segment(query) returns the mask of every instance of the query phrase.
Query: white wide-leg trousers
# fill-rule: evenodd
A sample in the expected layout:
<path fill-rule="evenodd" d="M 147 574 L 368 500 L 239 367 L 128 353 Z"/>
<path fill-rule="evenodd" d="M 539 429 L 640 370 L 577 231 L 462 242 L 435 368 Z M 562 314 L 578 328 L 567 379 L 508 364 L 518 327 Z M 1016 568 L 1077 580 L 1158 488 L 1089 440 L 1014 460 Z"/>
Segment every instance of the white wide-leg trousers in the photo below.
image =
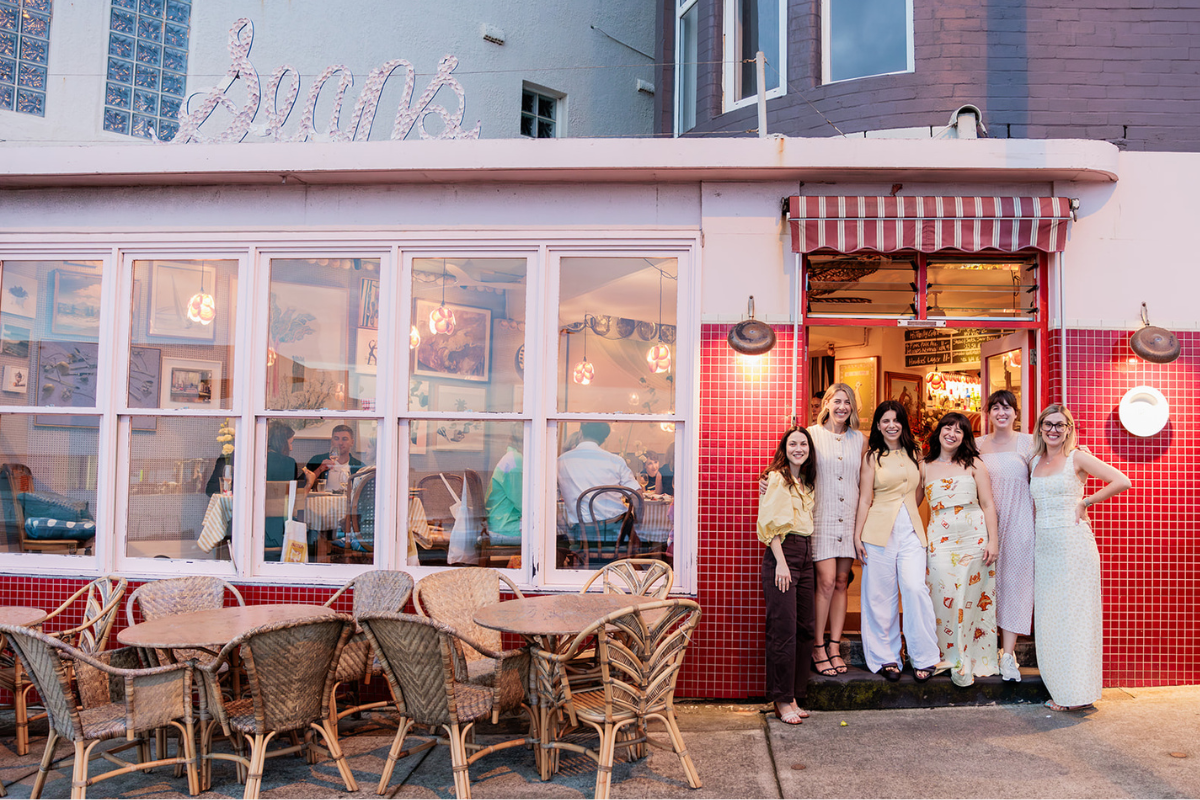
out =
<path fill-rule="evenodd" d="M 915 668 L 931 667 L 939 663 L 941 659 L 936 632 L 936 620 L 930 593 L 926 582 L 927 552 L 916 533 L 906 509 L 902 504 L 886 547 L 864 544 L 868 556 L 863 566 L 861 592 L 861 613 L 863 642 L 866 663 L 871 672 L 878 672 L 884 664 L 893 663 L 901 666 L 901 630 L 898 598 L 903 600 L 903 635 L 906 642 L 909 660 Z"/>

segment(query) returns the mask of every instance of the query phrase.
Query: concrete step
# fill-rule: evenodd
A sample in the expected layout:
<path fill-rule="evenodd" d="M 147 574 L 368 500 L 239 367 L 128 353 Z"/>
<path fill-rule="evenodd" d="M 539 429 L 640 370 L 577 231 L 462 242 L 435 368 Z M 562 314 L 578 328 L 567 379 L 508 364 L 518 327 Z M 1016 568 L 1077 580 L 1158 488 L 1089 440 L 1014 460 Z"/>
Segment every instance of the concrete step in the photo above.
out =
<path fill-rule="evenodd" d="M 1036 668 L 1021 667 L 1022 678 L 1021 682 L 1003 681 L 999 675 L 976 679 L 971 687 L 956 687 L 947 673 L 943 673 L 922 684 L 915 681 L 911 669 L 906 667 L 899 681 L 894 684 L 882 676 L 853 666 L 844 674 L 832 678 L 813 673 L 810 679 L 806 707 L 811 710 L 827 711 L 902 708 L 919 708 L 1026 703 L 1040 703 L 1050 698 Z"/>
<path fill-rule="evenodd" d="M 844 633 L 842 637 L 843 644 L 841 652 L 848 665 L 865 668 L 866 664 L 862 646 L 861 636 L 855 633 Z M 1020 637 L 1017 642 L 1015 649 L 1016 660 L 1021 667 L 1037 667 L 1035 642 L 1030 637 Z"/>

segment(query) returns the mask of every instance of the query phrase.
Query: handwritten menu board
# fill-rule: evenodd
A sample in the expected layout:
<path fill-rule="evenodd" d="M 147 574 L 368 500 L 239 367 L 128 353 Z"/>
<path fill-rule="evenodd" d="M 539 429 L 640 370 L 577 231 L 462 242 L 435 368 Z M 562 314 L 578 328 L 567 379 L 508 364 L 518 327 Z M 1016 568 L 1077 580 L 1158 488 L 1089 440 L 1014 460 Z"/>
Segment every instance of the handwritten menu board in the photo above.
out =
<path fill-rule="evenodd" d="M 981 345 L 1002 335 L 1000 332 L 974 328 L 952 329 L 925 328 L 905 331 L 905 367 L 934 366 L 941 364 L 948 365 L 979 362 Z"/>

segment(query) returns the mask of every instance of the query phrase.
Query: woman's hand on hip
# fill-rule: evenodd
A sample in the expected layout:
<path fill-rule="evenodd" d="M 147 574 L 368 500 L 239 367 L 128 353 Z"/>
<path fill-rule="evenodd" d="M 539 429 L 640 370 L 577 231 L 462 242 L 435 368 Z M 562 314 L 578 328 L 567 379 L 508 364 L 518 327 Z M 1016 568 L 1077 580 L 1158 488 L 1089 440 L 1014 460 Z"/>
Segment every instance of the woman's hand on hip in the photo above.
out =
<path fill-rule="evenodd" d="M 1075 510 L 1076 524 L 1090 524 L 1090 519 L 1087 512 L 1089 506 L 1081 499 L 1076 505 Z"/>
<path fill-rule="evenodd" d="M 791 585 L 791 572 L 785 562 L 780 561 L 776 563 L 775 576 L 775 584 L 780 592 L 787 592 Z"/>

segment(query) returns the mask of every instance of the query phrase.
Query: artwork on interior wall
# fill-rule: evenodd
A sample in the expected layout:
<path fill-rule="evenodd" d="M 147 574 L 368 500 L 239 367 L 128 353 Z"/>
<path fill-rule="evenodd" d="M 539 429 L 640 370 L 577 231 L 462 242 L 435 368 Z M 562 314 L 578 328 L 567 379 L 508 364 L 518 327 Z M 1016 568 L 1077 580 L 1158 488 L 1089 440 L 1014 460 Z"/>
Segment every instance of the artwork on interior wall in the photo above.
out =
<path fill-rule="evenodd" d="M 217 361 L 207 361 L 171 358 L 163 358 L 161 364 L 162 381 L 160 407 L 166 409 L 210 409 L 221 408 L 221 363 Z"/>
<path fill-rule="evenodd" d="M 423 455 L 427 453 L 428 443 L 429 421 L 423 420 L 409 420 L 409 455 Z"/>
<path fill-rule="evenodd" d="M 11 270 L 4 270 L 2 276 L 2 299 L 0 299 L 0 313 L 32 318 L 36 316 L 38 289 L 39 282 L 37 276 L 22 275 Z"/>
<path fill-rule="evenodd" d="M 30 328 L 5 323 L 0 328 L 0 353 L 18 358 L 28 358 L 30 349 Z"/>
<path fill-rule="evenodd" d="M 10 393 L 22 393 L 27 392 L 30 385 L 29 380 L 29 371 L 27 366 L 5 366 L 3 377 L 3 391 Z"/>
<path fill-rule="evenodd" d="M 350 327 L 348 292 L 343 288 L 290 283 L 272 279 L 270 330 L 271 345 L 279 356 L 301 362 L 309 369 L 344 370 L 347 365 L 347 334 Z"/>
<path fill-rule="evenodd" d="M 357 330 L 356 345 L 356 371 L 361 374 L 373 375 L 378 371 L 379 342 L 378 330 L 362 327 Z"/>
<path fill-rule="evenodd" d="M 161 350 L 154 348 L 135 347 L 130 348 L 128 404 L 130 408 L 157 408 L 160 396 Z"/>
<path fill-rule="evenodd" d="M 378 330 L 379 300 L 379 280 L 363 278 L 361 282 L 360 291 L 360 318 L 359 327 Z"/>
<path fill-rule="evenodd" d="M 53 295 L 51 322 L 51 331 L 56 334 L 72 335 L 98 339 L 101 313 L 101 276 L 97 273 L 84 273 L 66 270 L 54 270 Z"/>
<path fill-rule="evenodd" d="M 891 372 L 885 372 L 885 384 L 884 399 L 891 400 L 896 400 L 904 406 L 910 421 L 910 426 L 915 433 L 920 426 L 920 411 L 922 392 L 922 379 L 920 375 Z"/>
<path fill-rule="evenodd" d="M 484 444 L 484 422 L 480 420 L 437 420 L 430 423 L 434 430 L 434 449 L 440 451 L 482 451 Z M 442 411 L 457 412 L 480 412 L 486 409 L 487 390 L 483 387 L 468 387 L 452 385 L 440 385 L 435 388 L 434 408 Z"/>
<path fill-rule="evenodd" d="M 486 309 L 445 304 L 454 315 L 455 324 L 452 333 L 428 333 L 428 320 L 431 312 L 440 306 L 435 302 L 419 299 L 415 301 L 414 322 L 420 328 L 422 340 L 414 352 L 414 374 L 481 382 L 489 381 L 490 358 L 491 312 Z"/>
<path fill-rule="evenodd" d="M 37 343 L 37 367 L 30 379 L 37 395 L 30 402 L 40 406 L 67 406 L 83 408 L 95 408 L 99 345 L 94 342 L 66 342 L 44 341 Z M 38 415 L 34 418 L 35 425 L 47 427 L 98 428 L 100 418 L 94 414 L 78 416 Z M 157 395 L 147 398 L 139 391 L 135 396 L 132 380 L 127 404 L 132 408 L 157 408 Z M 135 431 L 151 431 L 157 428 L 157 417 L 133 417 L 132 426 Z M 149 366 L 148 362 L 158 363 L 158 350 L 134 348 L 134 352 L 148 350 L 143 356 L 135 356 L 134 361 Z"/>
<path fill-rule="evenodd" d="M 859 430 L 870 431 L 873 414 L 878 403 L 879 389 L 878 356 L 873 357 L 846 359 L 837 359 L 835 363 L 836 375 L 836 382 L 844 383 L 850 386 L 856 393 L 860 423 Z"/>
<path fill-rule="evenodd" d="M 517 320 L 494 319 L 493 323 L 491 383 L 495 386 L 512 385 L 514 390 L 513 404 L 508 407 L 499 407 L 500 399 L 494 393 L 491 398 L 492 406 L 489 411 L 520 411 L 524 381 L 523 354 L 525 332 L 525 322 Z"/>
<path fill-rule="evenodd" d="M 148 318 L 148 334 L 155 336 L 214 341 L 216 324 L 205 324 L 188 318 L 188 307 L 192 297 L 199 293 L 205 293 L 216 297 L 216 267 L 195 263 L 187 263 L 155 261 L 152 269 Z M 222 311 L 218 307 L 217 311 L 218 319 Z"/>

